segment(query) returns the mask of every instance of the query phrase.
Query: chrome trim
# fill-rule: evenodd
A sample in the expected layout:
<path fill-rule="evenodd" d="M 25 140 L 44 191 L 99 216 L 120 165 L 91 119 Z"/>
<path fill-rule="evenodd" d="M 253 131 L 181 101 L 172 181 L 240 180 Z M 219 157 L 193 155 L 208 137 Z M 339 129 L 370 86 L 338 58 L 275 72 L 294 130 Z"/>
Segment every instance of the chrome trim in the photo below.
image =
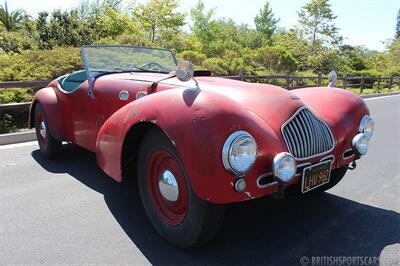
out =
<path fill-rule="evenodd" d="M 287 183 L 291 181 L 295 176 L 297 172 L 298 166 L 297 168 L 297 163 L 292 154 L 291 154 L 287 152 L 281 152 L 274 157 L 273 162 L 272 168 L 273 176 L 277 179 L 283 183 Z M 281 178 L 286 176 L 280 176 L 278 175 L 281 162 L 285 157 L 290 157 L 293 159 L 294 163 L 294 172 L 292 176 L 286 180 L 285 180 Z"/>
<path fill-rule="evenodd" d="M 129 92 L 125 90 L 123 90 L 119 92 L 119 99 L 122 101 L 127 101 L 129 98 Z"/>
<path fill-rule="evenodd" d="M 255 142 L 256 146 L 256 154 L 255 159 L 257 156 L 257 144 L 255 140 L 248 132 L 244 131 L 237 131 L 233 133 L 226 139 L 226 140 L 223 146 L 222 151 L 222 158 L 223 164 L 225 169 L 236 176 L 240 177 L 245 175 L 253 166 L 256 160 L 253 161 L 245 172 L 241 173 L 234 170 L 229 161 L 229 156 L 232 145 L 237 139 L 244 137 L 248 137 L 252 139 Z"/>
<path fill-rule="evenodd" d="M 327 161 L 329 159 L 331 159 L 332 163 L 335 161 L 335 156 L 334 155 L 330 155 L 325 157 L 324 157 L 320 159 L 320 162 Z"/>
<path fill-rule="evenodd" d="M 239 192 L 243 192 L 246 188 L 247 184 L 246 185 L 246 180 L 242 178 L 240 178 L 236 180 L 234 185 L 235 191 L 241 193 Z M 243 188 L 241 188 L 241 184 L 243 184 Z"/>
<path fill-rule="evenodd" d="M 272 186 L 276 184 L 278 184 L 278 182 L 277 181 L 273 181 L 264 185 L 261 185 L 260 182 L 261 179 L 266 178 L 270 176 L 273 177 L 273 173 L 271 172 L 267 172 L 269 173 L 266 173 L 258 177 L 256 183 L 258 188 L 266 188 Z"/>
<path fill-rule="evenodd" d="M 355 154 L 353 148 L 348 148 L 350 149 L 347 149 L 343 152 L 342 157 L 343 160 L 347 160 L 355 156 Z M 349 156 L 345 157 L 345 154 L 350 151 L 354 152 Z"/>
<path fill-rule="evenodd" d="M 336 141 L 332 132 L 328 124 L 313 113 L 310 109 L 305 106 L 298 109 L 281 127 L 281 132 L 287 148 L 289 152 L 291 152 L 296 161 L 302 161 L 321 156 L 329 153 L 333 151 L 336 145 Z M 317 153 L 320 150 L 326 150 L 323 152 Z M 302 112 L 303 110 L 307 110 L 306 112 Z M 290 124 L 293 120 L 294 124 Z M 309 156 L 305 155 L 313 154 Z"/>
<path fill-rule="evenodd" d="M 309 165 L 311 166 L 313 164 L 309 162 L 305 163 L 304 163 L 297 166 L 297 169 L 299 169 L 303 167 L 305 167 Z M 301 172 L 299 173 L 296 172 L 295 176 L 300 176 L 303 174 Z"/>
<path fill-rule="evenodd" d="M 361 120 L 358 128 L 358 132 L 361 133 L 365 133 L 363 132 L 365 127 L 365 126 L 369 120 L 370 118 L 370 116 L 368 115 L 364 115 Z"/>
<path fill-rule="evenodd" d="M 359 133 L 354 137 L 352 141 L 352 145 L 354 149 L 355 154 L 360 157 L 366 155 L 368 152 L 369 145 L 368 141 L 369 141 L 368 137 L 363 133 Z M 366 150 L 362 152 L 361 153 L 358 146 L 360 143 L 360 141 L 364 138 L 366 138 L 367 142 L 366 146 Z"/>
<path fill-rule="evenodd" d="M 43 139 L 46 139 L 47 133 L 47 129 L 45 121 L 42 120 L 39 126 L 39 132 Z"/>
<path fill-rule="evenodd" d="M 161 196 L 166 200 L 170 202 L 176 202 L 179 196 L 179 189 L 178 184 L 176 178 L 173 173 L 169 170 L 165 170 L 160 174 L 159 179 L 159 188 Z"/>

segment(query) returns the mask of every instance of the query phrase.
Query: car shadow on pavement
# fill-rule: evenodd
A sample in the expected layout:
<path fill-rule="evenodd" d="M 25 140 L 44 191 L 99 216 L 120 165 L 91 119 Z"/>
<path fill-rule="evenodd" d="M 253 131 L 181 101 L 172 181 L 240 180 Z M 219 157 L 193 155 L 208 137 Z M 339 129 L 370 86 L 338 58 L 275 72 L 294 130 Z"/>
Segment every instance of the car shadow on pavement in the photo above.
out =
<path fill-rule="evenodd" d="M 160 238 L 149 223 L 142 207 L 136 186 L 132 185 L 119 184 L 105 174 L 97 167 L 94 154 L 71 145 L 64 145 L 62 157 L 54 161 L 50 161 L 41 156 L 39 150 L 33 151 L 32 156 L 43 168 L 52 173 L 66 173 L 92 189 L 104 195 L 104 199 L 110 211 L 131 240 L 153 265 L 212 265 L 244 265 L 262 264 L 271 265 L 300 265 L 300 257 L 325 256 L 379 256 L 385 247 L 400 242 L 400 214 L 395 212 L 363 204 L 331 194 L 325 193 L 311 198 L 278 200 L 263 198 L 239 204 L 229 205 L 223 226 L 215 239 L 203 247 L 187 251 L 177 249 Z"/>

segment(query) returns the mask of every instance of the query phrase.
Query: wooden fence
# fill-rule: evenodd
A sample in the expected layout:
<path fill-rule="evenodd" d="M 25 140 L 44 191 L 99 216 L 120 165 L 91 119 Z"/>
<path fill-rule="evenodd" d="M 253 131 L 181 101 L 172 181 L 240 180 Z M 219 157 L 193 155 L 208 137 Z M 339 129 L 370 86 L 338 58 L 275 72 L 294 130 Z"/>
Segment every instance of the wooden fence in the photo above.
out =
<path fill-rule="evenodd" d="M 289 90 L 306 87 L 325 86 L 328 82 L 328 77 L 320 75 L 316 76 L 307 76 L 303 77 L 297 76 L 292 76 L 288 73 L 284 75 L 247 76 L 241 73 L 236 76 L 227 76 L 226 78 L 245 81 L 263 83 L 277 84 L 282 86 Z M 359 88 L 361 94 L 365 88 L 369 88 L 376 84 L 377 93 L 382 88 L 392 89 L 396 85 L 400 86 L 400 77 L 395 76 L 385 77 L 357 76 L 344 75 L 339 77 L 336 86 L 344 89 L 351 88 Z M 28 88 L 39 89 L 48 85 L 49 81 L 13 81 L 9 82 L 0 82 L 0 89 L 17 88 Z M 24 103 L 20 103 L 0 104 L 0 111 L 18 109 L 28 109 L 30 105 L 29 101 Z"/>

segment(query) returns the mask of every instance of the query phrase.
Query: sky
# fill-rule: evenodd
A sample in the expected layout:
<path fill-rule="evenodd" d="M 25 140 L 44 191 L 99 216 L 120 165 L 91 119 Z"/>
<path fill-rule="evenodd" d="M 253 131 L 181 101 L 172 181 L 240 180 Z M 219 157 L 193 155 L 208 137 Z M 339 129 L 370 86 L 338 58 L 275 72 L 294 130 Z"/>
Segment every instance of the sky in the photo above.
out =
<path fill-rule="evenodd" d="M 336 24 L 340 29 L 339 33 L 344 37 L 345 43 L 353 45 L 363 45 L 370 49 L 382 51 L 385 49 L 385 43 L 394 36 L 397 12 L 400 8 L 400 0 L 330 0 L 334 14 L 337 15 Z M 226 17 L 231 18 L 238 23 L 245 23 L 254 28 L 254 18 L 265 3 L 265 0 L 203 0 L 207 9 L 215 8 L 216 18 Z M 50 11 L 57 8 L 69 9 L 78 5 L 81 0 L 8 0 L 7 2 L 10 10 L 21 8 L 26 10 L 31 16 L 36 17 L 38 12 L 43 10 Z M 280 19 L 279 26 L 289 29 L 297 24 L 298 17 L 297 12 L 310 0 L 268 0 L 276 17 Z M 189 15 L 190 9 L 198 0 L 180 0 L 181 5 L 178 10 Z M 136 2 L 146 2 L 146 0 L 136 0 Z"/>

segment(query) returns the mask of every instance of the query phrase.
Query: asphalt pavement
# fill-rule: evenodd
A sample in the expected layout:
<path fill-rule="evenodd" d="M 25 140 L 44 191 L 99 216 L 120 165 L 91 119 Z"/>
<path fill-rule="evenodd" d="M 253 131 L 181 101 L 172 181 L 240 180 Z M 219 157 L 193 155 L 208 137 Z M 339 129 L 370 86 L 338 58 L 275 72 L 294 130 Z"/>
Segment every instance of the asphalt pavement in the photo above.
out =
<path fill-rule="evenodd" d="M 141 265 L 145 264 L 166 265 L 314 265 L 318 261 L 335 259 L 347 262 L 351 258 L 355 264 L 360 265 L 361 259 L 371 262 L 379 256 L 382 265 L 400 265 L 400 95 L 368 99 L 367 103 L 376 124 L 375 135 L 371 142 L 369 154 L 359 162 L 356 170 L 348 172 L 343 180 L 335 187 L 322 195 L 310 198 L 277 200 L 265 198 L 228 206 L 226 218 L 220 232 L 214 240 L 206 246 L 190 251 L 183 251 L 173 247 L 159 237 L 149 223 L 142 208 L 136 188 L 119 185 L 97 168 L 94 155 L 72 145 L 65 145 L 63 156 L 55 161 L 46 160 L 41 155 L 35 142 L 0 147 L 0 265 L 15 264 L 80 264 Z"/>

